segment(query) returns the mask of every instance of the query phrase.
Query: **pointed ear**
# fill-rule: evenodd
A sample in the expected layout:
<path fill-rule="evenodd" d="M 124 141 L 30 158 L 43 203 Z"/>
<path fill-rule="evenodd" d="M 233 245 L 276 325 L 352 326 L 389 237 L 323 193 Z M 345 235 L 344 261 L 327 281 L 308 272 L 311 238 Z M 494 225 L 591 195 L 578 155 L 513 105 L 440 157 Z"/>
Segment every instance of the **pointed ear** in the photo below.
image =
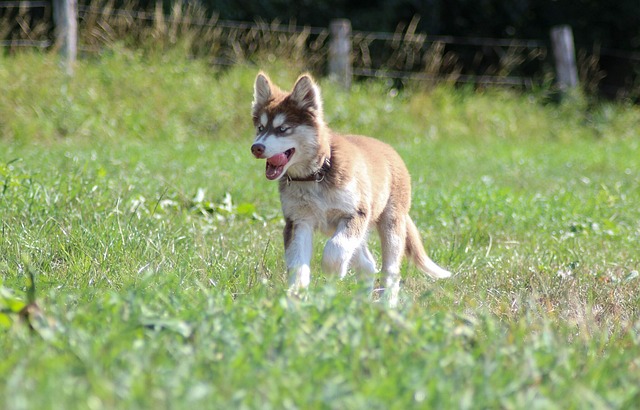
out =
<path fill-rule="evenodd" d="M 271 83 L 268 77 L 264 73 L 260 72 L 257 76 L 255 81 L 254 90 L 254 96 L 253 105 L 252 105 L 254 109 L 267 103 L 271 99 L 272 95 L 271 87 Z"/>
<path fill-rule="evenodd" d="M 290 97 L 300 108 L 313 110 L 320 114 L 322 111 L 322 101 L 319 88 L 309 75 L 305 74 L 300 77 L 295 84 L 293 90 L 290 95 Z"/>

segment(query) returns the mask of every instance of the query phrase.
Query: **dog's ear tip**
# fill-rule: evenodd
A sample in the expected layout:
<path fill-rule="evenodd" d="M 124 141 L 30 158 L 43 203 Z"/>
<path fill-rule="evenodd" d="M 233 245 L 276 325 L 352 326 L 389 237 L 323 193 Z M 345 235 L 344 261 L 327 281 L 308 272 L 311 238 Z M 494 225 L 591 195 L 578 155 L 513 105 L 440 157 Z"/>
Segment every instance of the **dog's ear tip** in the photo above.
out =
<path fill-rule="evenodd" d="M 308 82 L 311 84 L 315 84 L 315 81 L 313 77 L 310 73 L 303 73 L 303 74 L 299 76 L 296 82 L 296 84 L 300 83 L 301 82 Z"/>
<path fill-rule="evenodd" d="M 271 83 L 267 75 L 261 70 L 256 77 L 254 88 L 254 108 L 258 105 L 266 103 L 271 97 L 272 93 L 271 87 Z"/>
<path fill-rule="evenodd" d="M 261 82 L 270 83 L 270 80 L 268 75 L 263 71 L 259 71 L 257 75 L 256 76 L 256 82 L 261 81 Z"/>
<path fill-rule="evenodd" d="M 294 85 L 294 89 L 302 89 L 311 91 L 315 91 L 317 94 L 318 87 L 315 81 L 311 75 L 307 73 L 303 73 L 305 74 L 300 75 Z"/>
<path fill-rule="evenodd" d="M 322 103 L 319 88 L 310 73 L 303 73 L 297 80 L 291 93 L 291 98 L 301 107 L 306 109 L 311 108 L 318 112 L 322 112 Z"/>

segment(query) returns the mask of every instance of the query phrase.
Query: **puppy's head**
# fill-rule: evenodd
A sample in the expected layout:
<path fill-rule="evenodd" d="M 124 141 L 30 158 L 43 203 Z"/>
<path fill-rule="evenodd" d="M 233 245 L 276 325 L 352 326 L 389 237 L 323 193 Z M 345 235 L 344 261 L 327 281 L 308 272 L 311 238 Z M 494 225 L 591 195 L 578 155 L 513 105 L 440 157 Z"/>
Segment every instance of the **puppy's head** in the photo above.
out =
<path fill-rule="evenodd" d="M 271 82 L 267 75 L 261 72 L 256 78 L 254 89 L 254 98 L 252 108 L 252 113 L 256 134 L 251 150 L 254 156 L 259 159 L 266 159 L 266 177 L 271 180 L 278 180 L 288 172 L 293 178 L 314 172 L 322 144 L 320 136 L 324 127 L 322 115 L 322 102 L 319 88 L 310 76 L 306 74 L 299 77 L 294 86 L 292 91 L 288 93 L 281 90 Z"/>

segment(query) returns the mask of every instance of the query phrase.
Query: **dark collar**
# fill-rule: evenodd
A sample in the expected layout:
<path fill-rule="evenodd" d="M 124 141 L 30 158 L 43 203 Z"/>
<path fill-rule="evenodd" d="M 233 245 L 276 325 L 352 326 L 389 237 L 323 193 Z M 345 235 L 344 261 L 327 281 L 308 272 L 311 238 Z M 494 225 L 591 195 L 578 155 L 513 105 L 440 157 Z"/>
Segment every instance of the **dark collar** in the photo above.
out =
<path fill-rule="evenodd" d="M 305 177 L 295 178 L 290 177 L 287 173 L 285 176 L 288 184 L 291 182 L 312 182 L 312 181 L 317 183 L 322 182 L 325 178 L 331 167 L 331 163 L 329 158 L 325 158 L 324 162 L 321 168 L 320 168 L 313 173 Z"/>

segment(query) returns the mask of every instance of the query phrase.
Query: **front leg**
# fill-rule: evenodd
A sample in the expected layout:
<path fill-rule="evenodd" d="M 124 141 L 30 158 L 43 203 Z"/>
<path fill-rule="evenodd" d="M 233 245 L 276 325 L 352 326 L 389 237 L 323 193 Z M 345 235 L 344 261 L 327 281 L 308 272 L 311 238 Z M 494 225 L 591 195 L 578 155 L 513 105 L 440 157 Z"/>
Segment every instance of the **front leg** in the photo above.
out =
<path fill-rule="evenodd" d="M 287 218 L 284 230 L 284 234 L 285 256 L 289 278 L 289 294 L 298 295 L 301 290 L 305 290 L 310 285 L 310 266 L 312 251 L 313 228 L 311 224 L 301 221 L 293 222 Z"/>
<path fill-rule="evenodd" d="M 333 273 L 339 273 L 341 279 L 346 276 L 350 261 L 351 261 L 355 251 L 360 247 L 366 238 L 366 234 L 368 225 L 368 219 L 366 213 L 362 212 L 358 212 L 349 218 L 345 218 L 340 221 L 334 234 L 325 246 L 322 260 L 324 272 Z"/>

